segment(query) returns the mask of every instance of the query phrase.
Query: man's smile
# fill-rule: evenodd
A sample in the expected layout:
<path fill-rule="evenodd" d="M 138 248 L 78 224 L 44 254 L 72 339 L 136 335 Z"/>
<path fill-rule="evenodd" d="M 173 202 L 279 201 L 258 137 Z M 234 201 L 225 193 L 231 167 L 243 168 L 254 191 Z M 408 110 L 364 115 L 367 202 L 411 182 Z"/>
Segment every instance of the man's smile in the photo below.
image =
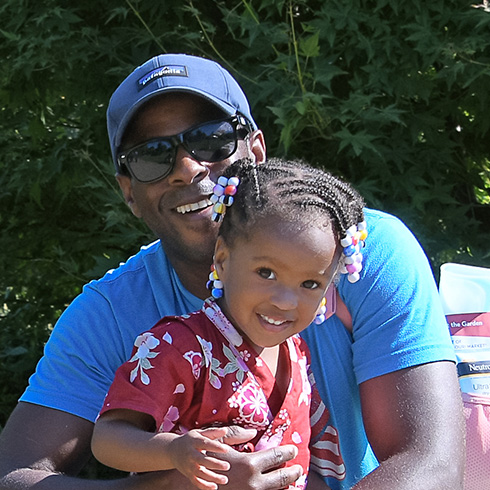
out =
<path fill-rule="evenodd" d="M 208 199 L 207 198 L 195 203 L 186 204 L 176 207 L 176 211 L 181 214 L 183 214 L 204 209 L 210 206 L 212 206 L 212 202 Z"/>

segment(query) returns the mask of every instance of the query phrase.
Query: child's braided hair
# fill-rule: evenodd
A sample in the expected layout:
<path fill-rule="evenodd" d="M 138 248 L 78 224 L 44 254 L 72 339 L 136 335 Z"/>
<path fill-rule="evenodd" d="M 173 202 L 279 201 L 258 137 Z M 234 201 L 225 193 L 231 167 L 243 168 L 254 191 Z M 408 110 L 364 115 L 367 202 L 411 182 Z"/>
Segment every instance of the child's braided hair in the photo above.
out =
<path fill-rule="evenodd" d="M 229 245 L 234 237 L 246 233 L 259 221 L 265 218 L 274 217 L 293 223 L 315 224 L 321 226 L 331 226 L 339 239 L 344 236 L 350 227 L 364 221 L 364 200 L 352 186 L 329 173 L 297 160 L 289 161 L 276 158 L 272 158 L 261 164 L 256 164 L 249 160 L 239 160 L 230 165 L 223 174 L 228 178 L 235 176 L 241 180 L 232 204 L 226 211 L 226 216 L 221 225 L 219 233 Z"/>

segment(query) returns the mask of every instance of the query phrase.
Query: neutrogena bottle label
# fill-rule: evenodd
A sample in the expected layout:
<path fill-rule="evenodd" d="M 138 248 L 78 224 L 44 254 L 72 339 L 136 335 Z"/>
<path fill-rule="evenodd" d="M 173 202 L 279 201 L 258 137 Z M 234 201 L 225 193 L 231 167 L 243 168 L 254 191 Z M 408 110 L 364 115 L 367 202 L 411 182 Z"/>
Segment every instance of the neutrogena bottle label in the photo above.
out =
<path fill-rule="evenodd" d="M 479 396 L 490 397 L 490 312 L 483 313 L 471 313 L 447 315 L 446 317 L 454 346 L 458 362 L 457 366 L 461 390 L 466 394 Z"/>

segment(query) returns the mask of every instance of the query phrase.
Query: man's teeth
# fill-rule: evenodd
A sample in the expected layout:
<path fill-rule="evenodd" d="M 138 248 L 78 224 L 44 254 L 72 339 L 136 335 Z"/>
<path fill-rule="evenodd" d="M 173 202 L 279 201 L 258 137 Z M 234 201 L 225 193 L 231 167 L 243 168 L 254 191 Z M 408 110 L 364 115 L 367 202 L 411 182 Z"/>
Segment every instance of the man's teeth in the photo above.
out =
<path fill-rule="evenodd" d="M 261 315 L 262 318 L 268 323 L 272 324 L 276 326 L 282 325 L 286 321 L 275 320 L 265 315 Z"/>
<path fill-rule="evenodd" d="M 209 199 L 205 199 L 195 203 L 182 205 L 177 207 L 176 210 L 179 213 L 184 214 L 192 211 L 196 211 L 200 209 L 203 209 L 213 204 L 212 203 Z"/>

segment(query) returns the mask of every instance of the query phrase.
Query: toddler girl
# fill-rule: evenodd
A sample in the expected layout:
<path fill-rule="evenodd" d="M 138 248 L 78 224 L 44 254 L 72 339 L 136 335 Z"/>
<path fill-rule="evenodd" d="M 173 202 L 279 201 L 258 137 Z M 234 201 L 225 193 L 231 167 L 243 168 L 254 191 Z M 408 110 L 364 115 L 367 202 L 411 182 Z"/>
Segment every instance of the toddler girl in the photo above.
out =
<path fill-rule="evenodd" d="M 96 425 L 92 444 L 95 456 L 103 463 L 125 471 L 144 472 L 177 468 L 200 489 L 211 489 L 227 482 L 228 461 L 219 458 L 228 448 L 219 440 L 227 434 L 225 426 L 239 425 L 251 430 L 249 443 L 237 446 L 238 450 L 253 451 L 283 444 L 294 444 L 298 449 L 297 457 L 287 464 L 301 464 L 304 473 L 293 488 L 305 488 L 309 464 L 310 412 L 314 434 L 325 427 L 328 414 L 319 398 L 313 397 L 308 375 L 308 350 L 299 333 L 314 321 L 321 323 L 325 318 L 325 297 L 338 272 L 348 273 L 351 282 L 358 280 L 362 259 L 361 250 L 367 235 L 363 215 L 363 200 L 352 187 L 329 174 L 299 162 L 273 159 L 259 165 L 243 160 L 231 164 L 220 178 L 211 198 L 214 204 L 213 220 L 221 222 L 209 284 L 211 294 L 200 311 L 178 317 L 164 317 L 154 328 L 136 338 L 132 357 L 117 372 Z M 334 448 L 329 455 L 326 449 L 322 457 L 336 459 Z"/>

